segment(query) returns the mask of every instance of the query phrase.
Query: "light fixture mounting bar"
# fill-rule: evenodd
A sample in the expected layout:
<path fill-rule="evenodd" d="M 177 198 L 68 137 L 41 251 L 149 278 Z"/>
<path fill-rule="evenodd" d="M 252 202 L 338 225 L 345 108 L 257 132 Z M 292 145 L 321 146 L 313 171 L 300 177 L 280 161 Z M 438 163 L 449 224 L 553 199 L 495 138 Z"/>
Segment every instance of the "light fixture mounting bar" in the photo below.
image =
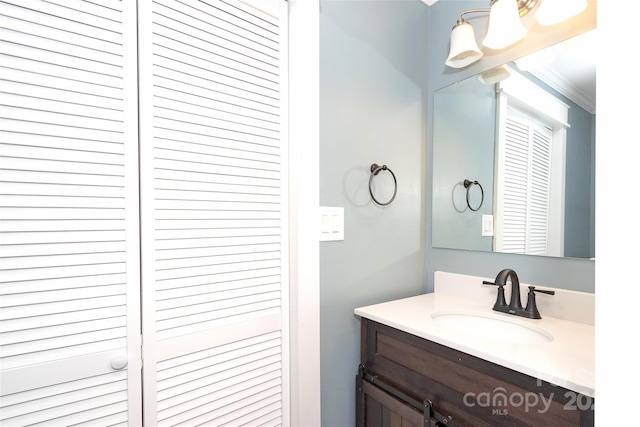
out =
<path fill-rule="evenodd" d="M 522 17 L 524 16 L 535 7 L 538 2 L 538 0 L 516 0 L 518 7 L 519 16 Z M 491 0 L 491 5 L 492 7 L 494 3 L 498 1 L 499 0 Z"/>
<path fill-rule="evenodd" d="M 517 2 L 519 15 L 521 17 L 525 16 L 527 13 L 535 7 L 539 0 L 514 0 Z M 457 23 L 460 24 L 464 22 L 463 15 L 471 13 L 489 13 L 491 9 L 489 8 L 483 8 L 479 9 L 471 9 L 461 12 L 458 19 Z M 491 6 L 499 0 L 491 0 L 490 5 Z"/>
<path fill-rule="evenodd" d="M 471 13 L 486 13 L 490 12 L 490 8 L 485 8 L 481 9 L 472 9 L 461 12 L 458 19 L 457 24 L 460 24 L 464 22 L 463 15 Z"/>

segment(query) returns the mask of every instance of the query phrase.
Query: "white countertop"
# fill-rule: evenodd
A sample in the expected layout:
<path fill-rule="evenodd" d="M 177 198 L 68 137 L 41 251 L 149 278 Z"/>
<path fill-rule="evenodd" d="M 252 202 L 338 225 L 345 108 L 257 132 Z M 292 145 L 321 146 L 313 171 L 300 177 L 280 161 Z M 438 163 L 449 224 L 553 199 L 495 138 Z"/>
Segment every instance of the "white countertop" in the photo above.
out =
<path fill-rule="evenodd" d="M 595 331 L 594 325 L 546 316 L 539 304 L 543 319 L 528 319 L 494 311 L 492 309 L 493 302 L 479 301 L 437 292 L 354 309 L 357 315 L 466 353 L 582 394 L 595 397 L 594 373 Z M 553 339 L 549 342 L 539 343 L 517 343 L 478 337 L 452 329 L 436 322 L 431 316 L 434 312 L 451 311 L 468 311 L 494 317 L 508 319 L 508 321 L 543 329 L 552 335 Z"/>

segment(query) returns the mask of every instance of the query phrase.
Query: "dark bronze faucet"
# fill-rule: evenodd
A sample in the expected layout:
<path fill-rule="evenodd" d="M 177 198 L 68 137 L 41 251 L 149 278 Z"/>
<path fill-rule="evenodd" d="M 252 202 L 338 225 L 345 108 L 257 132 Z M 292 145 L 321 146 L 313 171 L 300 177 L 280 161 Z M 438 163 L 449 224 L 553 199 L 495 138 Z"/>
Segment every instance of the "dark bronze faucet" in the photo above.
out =
<path fill-rule="evenodd" d="M 483 284 L 486 284 L 498 286 L 498 294 L 493 310 L 523 317 L 535 319 L 540 319 L 541 317 L 536 305 L 535 294 L 536 292 L 554 295 L 554 291 L 535 289 L 534 285 L 529 287 L 528 299 L 526 308 L 522 307 L 520 296 L 520 286 L 518 277 L 515 271 L 511 269 L 504 269 L 497 274 L 495 282 L 483 281 Z M 511 293 L 509 306 L 506 301 L 504 294 L 504 287 L 507 283 L 508 278 L 511 280 Z"/>

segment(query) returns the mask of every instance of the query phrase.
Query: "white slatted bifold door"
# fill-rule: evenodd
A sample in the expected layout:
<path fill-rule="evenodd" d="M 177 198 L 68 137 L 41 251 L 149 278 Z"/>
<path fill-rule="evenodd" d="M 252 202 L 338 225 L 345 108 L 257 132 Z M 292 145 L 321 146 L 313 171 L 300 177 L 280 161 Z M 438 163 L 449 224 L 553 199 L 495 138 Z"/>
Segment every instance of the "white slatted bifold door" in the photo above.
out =
<path fill-rule="evenodd" d="M 280 425 L 287 420 L 287 268 L 286 139 L 283 129 L 285 93 L 284 89 L 286 12 L 279 19 L 236 1 L 159 0 L 140 3 L 141 174 L 144 390 L 144 417 L 147 425 Z"/>
<path fill-rule="evenodd" d="M 498 230 L 496 241 L 497 250 L 501 252 L 546 255 L 549 224 L 552 131 L 550 127 L 537 120 L 530 115 L 519 111 L 512 107 L 507 107 L 507 114 L 499 146 L 497 196 Z"/>
<path fill-rule="evenodd" d="M 139 231 L 137 154 L 136 15 L 134 2 L 61 0 L 10 0 L 0 2 L 1 15 L 0 76 L 0 257 L 0 346 L 1 380 L 0 422 L 3 426 L 46 425 L 50 426 L 89 425 L 140 425 L 140 408 Z"/>

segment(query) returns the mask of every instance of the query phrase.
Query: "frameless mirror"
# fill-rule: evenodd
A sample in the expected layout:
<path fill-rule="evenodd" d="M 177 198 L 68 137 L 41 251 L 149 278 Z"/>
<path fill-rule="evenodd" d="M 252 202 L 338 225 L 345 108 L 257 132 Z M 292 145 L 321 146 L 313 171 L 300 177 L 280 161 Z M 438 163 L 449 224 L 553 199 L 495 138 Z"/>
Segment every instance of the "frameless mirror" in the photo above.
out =
<path fill-rule="evenodd" d="M 595 162 L 595 65 L 592 52 L 596 29 L 562 43 L 439 90 L 434 93 L 432 247 L 576 258 L 594 258 Z"/>

